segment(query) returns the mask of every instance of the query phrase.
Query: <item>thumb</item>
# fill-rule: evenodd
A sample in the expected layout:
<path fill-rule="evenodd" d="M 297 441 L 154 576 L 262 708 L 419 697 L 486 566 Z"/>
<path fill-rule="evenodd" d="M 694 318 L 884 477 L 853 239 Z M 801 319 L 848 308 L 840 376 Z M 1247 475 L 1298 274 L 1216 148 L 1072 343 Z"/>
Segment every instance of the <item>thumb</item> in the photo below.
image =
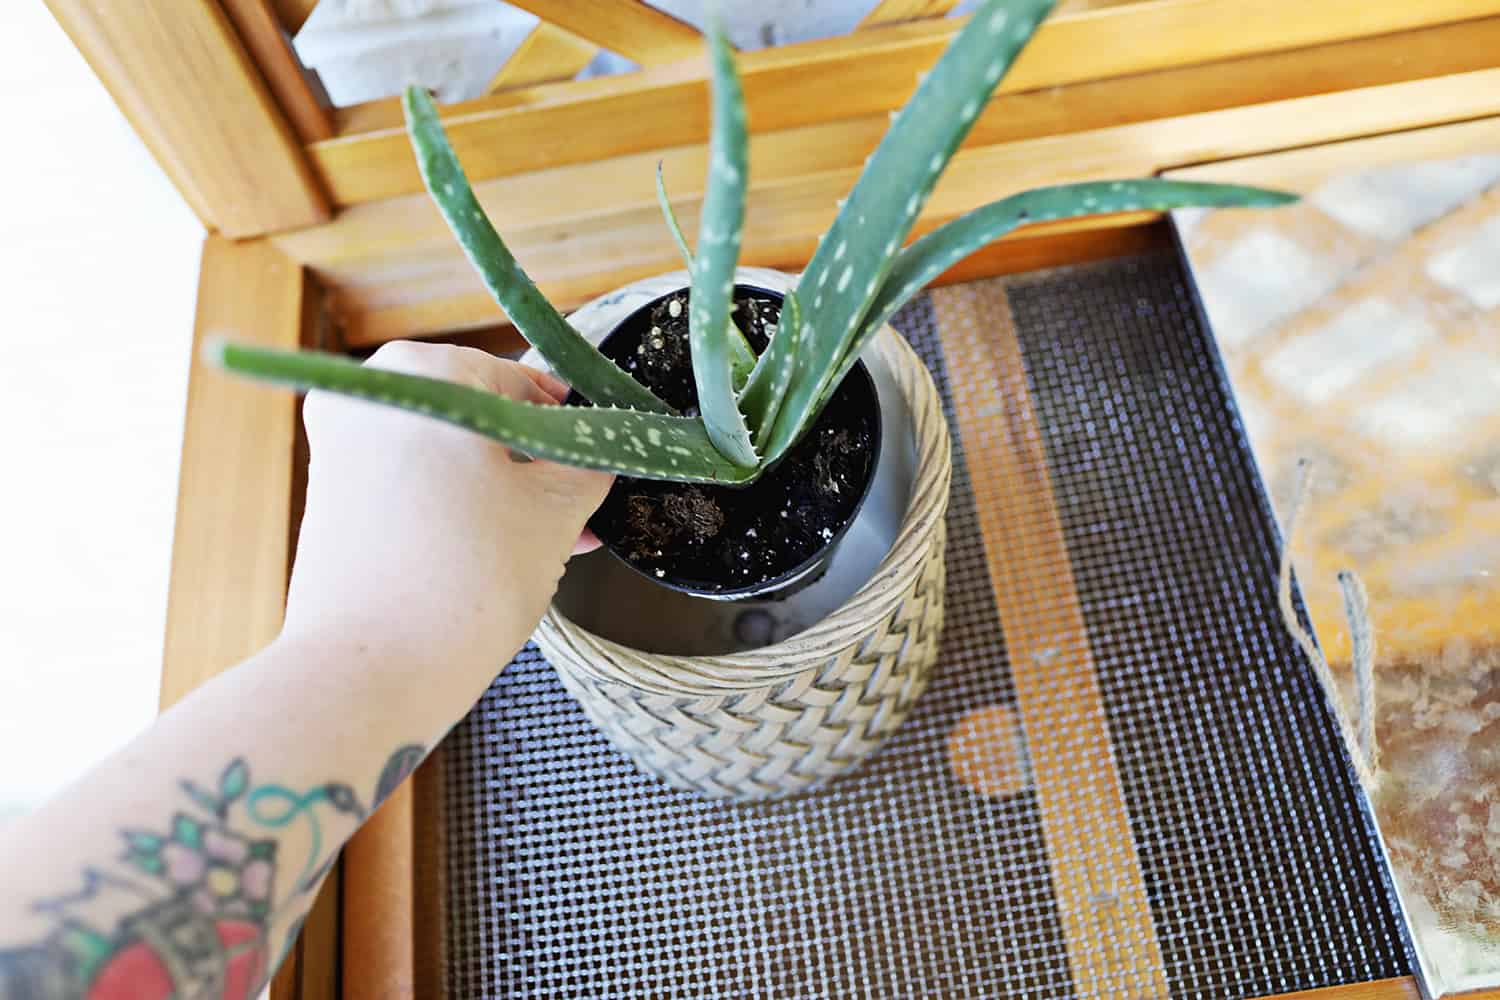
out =
<path fill-rule="evenodd" d="M 585 516 L 591 515 L 603 501 L 616 479 L 613 474 L 542 460 L 534 460 L 526 464 L 526 474 L 537 480 L 534 486 L 573 506 L 585 508 Z"/>
<path fill-rule="evenodd" d="M 612 474 L 574 467 L 542 460 L 536 460 L 526 464 L 521 471 L 528 480 L 527 486 L 545 499 L 555 513 L 579 539 L 580 544 L 573 548 L 574 553 L 590 550 L 598 545 L 591 532 L 587 532 L 586 523 L 603 502 L 615 480 Z"/>

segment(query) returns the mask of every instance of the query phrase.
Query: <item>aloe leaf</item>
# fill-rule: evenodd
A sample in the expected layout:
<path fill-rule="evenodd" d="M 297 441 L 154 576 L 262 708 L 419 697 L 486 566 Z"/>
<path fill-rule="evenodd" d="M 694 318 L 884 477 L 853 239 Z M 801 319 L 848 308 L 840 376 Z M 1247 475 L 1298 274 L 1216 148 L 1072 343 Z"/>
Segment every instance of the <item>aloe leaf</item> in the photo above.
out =
<path fill-rule="evenodd" d="M 759 470 L 739 467 L 721 457 L 698 419 L 620 409 L 536 405 L 446 381 L 363 366 L 339 356 L 315 352 L 284 351 L 220 342 L 209 345 L 208 359 L 233 373 L 298 389 L 319 389 L 400 408 L 439 419 L 485 435 L 529 456 L 639 478 L 738 485 L 754 479 Z"/>
<path fill-rule="evenodd" d="M 797 345 L 787 342 L 780 342 L 784 338 L 788 341 L 801 333 L 800 309 L 797 323 L 792 323 L 785 304 L 795 293 L 789 292 L 784 298 L 777 325 L 765 350 L 760 356 L 740 391 L 743 411 L 757 432 L 757 441 L 760 441 L 761 424 L 775 418 L 775 414 L 766 408 L 765 401 L 770 398 L 770 383 L 784 371 L 789 375 L 791 371 L 789 358 Z"/>
<path fill-rule="evenodd" d="M 773 371 L 766 369 L 762 378 L 754 377 L 762 372 L 761 366 L 773 355 L 769 349 L 763 356 L 740 399 L 741 407 L 756 430 L 754 442 L 758 448 L 763 447 L 789 386 L 800 340 L 803 335 L 800 305 L 794 291 L 784 296 L 782 314 L 784 322 L 779 322 L 775 336 L 790 338 L 785 350 L 777 352 L 774 357 L 779 366 Z"/>
<path fill-rule="evenodd" d="M 1146 179 L 1089 182 L 1040 188 L 1020 193 L 970 211 L 918 240 L 899 254 L 846 356 L 842 359 L 828 395 L 858 358 L 859 353 L 890 317 L 932 280 L 975 251 L 1020 226 L 1046 221 L 1130 211 L 1165 211 L 1193 207 L 1275 207 L 1297 201 L 1297 195 L 1253 187 L 1197 182 Z"/>
<path fill-rule="evenodd" d="M 738 327 L 731 321 L 727 328 L 730 351 L 731 379 L 734 391 L 738 394 L 748 380 L 758 360 L 748 341 Z"/>
<path fill-rule="evenodd" d="M 490 291 L 525 338 L 549 361 L 559 375 L 597 406 L 611 405 L 658 413 L 670 413 L 672 409 L 610 361 L 565 321 L 518 264 L 482 209 L 445 134 L 432 100 L 422 88 L 408 87 L 403 102 L 409 132 L 423 181 L 465 252 Z"/>
<path fill-rule="evenodd" d="M 697 257 L 693 267 L 689 313 L 690 350 L 699 406 L 707 433 L 721 454 L 736 464 L 750 469 L 760 465 L 749 430 L 738 404 L 733 367 L 732 303 L 743 221 L 748 161 L 744 101 L 730 49 L 716 18 L 711 18 L 707 31 L 712 71 L 713 124 L 709 146 L 709 171 L 701 214 Z"/>
<path fill-rule="evenodd" d="M 753 348 L 740 330 L 731 322 L 728 327 L 731 355 L 731 368 L 734 384 L 737 390 L 747 381 L 757 361 Z M 662 166 L 659 161 L 657 169 L 657 188 L 658 202 L 669 229 L 673 235 L 690 273 L 693 272 L 694 260 L 672 208 L 665 188 Z"/>
<path fill-rule="evenodd" d="M 686 240 L 671 204 L 665 187 L 662 162 L 658 161 L 656 173 L 656 187 L 658 203 L 667 226 L 677 245 L 687 268 L 691 271 L 694 265 L 693 254 Z"/>
<path fill-rule="evenodd" d="M 765 460 L 772 461 L 792 445 L 817 413 L 818 406 L 897 253 L 936 182 L 1010 65 L 1053 5 L 1053 0 L 989 0 L 980 4 L 888 129 L 796 287 L 804 314 L 803 329 L 811 331 L 799 346 L 792 382 L 765 448 Z"/>

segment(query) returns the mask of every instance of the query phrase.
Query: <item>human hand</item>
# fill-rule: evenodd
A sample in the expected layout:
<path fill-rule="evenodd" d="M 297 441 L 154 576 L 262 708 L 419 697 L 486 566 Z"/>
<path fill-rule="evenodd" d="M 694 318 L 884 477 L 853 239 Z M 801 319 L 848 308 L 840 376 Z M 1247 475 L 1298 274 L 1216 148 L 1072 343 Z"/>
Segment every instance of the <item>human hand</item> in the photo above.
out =
<path fill-rule="evenodd" d="M 304 417 L 311 453 L 306 504 L 288 600 L 284 633 L 327 641 L 340 639 L 410 651 L 428 661 L 471 662 L 491 672 L 523 643 L 549 604 L 569 553 L 588 544 L 584 523 L 605 496 L 613 477 L 548 462 L 514 459 L 502 445 L 441 421 L 314 391 L 305 400 Z M 366 364 L 472 385 L 536 403 L 554 404 L 566 397 L 566 386 L 551 376 L 471 348 L 395 341 L 379 349 Z"/>

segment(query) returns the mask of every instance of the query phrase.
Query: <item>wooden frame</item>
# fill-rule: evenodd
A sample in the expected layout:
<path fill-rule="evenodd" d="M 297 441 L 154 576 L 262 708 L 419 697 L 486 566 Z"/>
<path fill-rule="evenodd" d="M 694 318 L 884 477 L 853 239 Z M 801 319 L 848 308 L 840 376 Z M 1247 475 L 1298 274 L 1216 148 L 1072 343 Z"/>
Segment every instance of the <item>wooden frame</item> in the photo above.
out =
<path fill-rule="evenodd" d="M 484 293 L 422 193 L 393 101 L 330 109 L 286 42 L 314 7 L 314 0 L 47 0 L 51 8 L 207 229 L 195 336 L 223 328 L 266 343 L 368 347 L 393 338 L 493 329 L 505 319 Z M 917 225 L 923 231 L 992 198 L 1035 183 L 1182 170 L 1189 175 L 1281 180 L 1305 161 L 1342 155 L 1339 143 L 1384 134 L 1391 149 L 1443 150 L 1500 127 L 1500 0 L 1075 0 L 1060 7 L 982 117 Z M 685 223 L 695 220 L 706 161 L 705 69 L 690 30 L 635 0 L 517 0 L 545 19 L 478 100 L 443 108 L 443 116 L 484 200 L 543 289 L 565 306 L 678 263 L 653 205 L 653 164 L 661 159 Z M 295 406 L 289 398 L 236 385 L 194 364 L 190 384 L 163 675 L 164 705 L 270 639 L 279 626 L 300 492 Z M 864 25 L 850 36 L 743 54 L 754 158 L 745 261 L 795 270 L 804 261 L 887 120 L 954 32 L 950 0 L 873 0 Z M 440 897 L 440 755 L 355 840 L 271 991 L 276 999 L 441 993 L 441 912 L 418 903 Z M 1029 229 L 998 243 L 944 277 L 956 280 L 1138 250 L 1164 239 L 1148 213 Z M 625 52 L 646 68 L 634 74 L 586 81 L 570 79 L 603 45 Z M 1301 994 L 1326 1000 L 1384 1000 L 1415 995 L 1408 979 Z M 338 970 L 341 923 L 347 950 L 359 950 L 363 967 Z"/>
<path fill-rule="evenodd" d="M 1181 67 L 1001 96 L 985 111 L 918 221 L 918 233 L 986 201 L 1032 184 L 1157 172 L 1213 161 L 1500 113 L 1500 73 L 1490 65 L 1500 39 L 1500 15 Z M 660 223 L 654 201 L 654 164 L 660 159 L 686 225 L 696 219 L 707 155 L 701 143 L 618 154 L 592 163 L 566 163 L 521 174 L 507 173 L 513 165 L 476 154 L 469 160 L 482 202 L 504 225 L 508 241 L 546 292 L 562 305 L 574 306 L 614 286 L 676 266 L 676 250 Z M 277 244 L 337 288 L 338 310 L 351 345 L 504 322 L 424 195 L 416 192 L 352 205 L 328 225 L 278 235 Z M 750 264 L 787 268 L 806 258 L 886 125 L 886 107 L 879 103 L 875 113 L 754 133 L 744 258 Z M 462 114 L 455 139 L 466 129 L 490 122 L 488 113 Z M 362 139 L 355 142 L 373 171 L 386 157 Z M 545 122 L 552 104 L 521 113 Z M 385 129 L 372 142 L 405 142 Z M 569 103 L 559 111 L 565 121 L 577 110 Z M 1074 228 L 1098 228 L 1100 221 L 1088 219 Z M 899 90 L 888 95 L 891 105 L 906 95 Z"/>
<path fill-rule="evenodd" d="M 208 228 L 234 238 L 324 221 L 330 209 L 284 109 L 278 104 L 223 8 L 217 2 L 156 0 L 119 4 L 101 0 L 48 0 L 51 9 L 170 178 Z"/>

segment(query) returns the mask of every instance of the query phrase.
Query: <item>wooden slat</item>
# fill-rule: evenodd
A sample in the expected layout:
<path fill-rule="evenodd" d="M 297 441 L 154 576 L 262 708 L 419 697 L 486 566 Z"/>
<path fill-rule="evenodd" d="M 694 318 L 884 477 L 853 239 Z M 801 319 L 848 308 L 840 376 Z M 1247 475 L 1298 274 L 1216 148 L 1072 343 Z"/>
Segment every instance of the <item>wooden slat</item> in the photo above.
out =
<path fill-rule="evenodd" d="M 412 997 L 439 1000 L 445 995 L 446 957 L 445 918 L 447 899 L 444 823 L 443 753 L 440 746 L 352 839 L 344 856 L 343 995 L 351 1000 Z"/>
<path fill-rule="evenodd" d="M 1413 978 L 1401 977 L 1370 982 L 1331 987 L 1294 993 L 1279 994 L 1262 1000 L 1333 1000 L 1421 1000 L 1421 995 Z"/>
<path fill-rule="evenodd" d="M 273 4 L 278 20 L 285 30 L 294 35 L 303 25 L 320 0 L 273 0 Z"/>
<path fill-rule="evenodd" d="M 299 965 L 300 941 L 294 943 L 275 972 L 264 996 L 271 1000 L 300 1000 L 300 970 Z"/>
<path fill-rule="evenodd" d="M 1159 0 L 1055 15 L 1042 29 L 1001 87 L 1001 94 L 1014 94 L 1403 31 L 1500 14 L 1500 0 L 1428 0 L 1421 5 L 1394 0 L 1328 0 L 1312 6 L 1292 0 Z M 443 109 L 450 136 L 472 179 L 484 179 L 703 142 L 708 128 L 704 66 L 701 60 L 634 74 L 512 91 Z M 862 116 L 878 116 L 903 104 L 915 85 L 916 74 L 930 67 L 952 35 L 957 18 L 889 26 L 881 30 L 746 53 L 740 59 L 752 128 L 760 133 Z M 385 100 L 340 112 L 339 137 L 310 146 L 310 155 L 337 204 L 345 205 L 420 191 L 420 182 L 402 130 L 399 104 Z M 1306 72 L 1337 75 L 1338 66 L 1313 66 Z M 1286 86 L 1282 77 L 1267 77 L 1269 89 Z M 1046 102 L 1046 92 L 1031 99 Z"/>
<path fill-rule="evenodd" d="M 945 272 L 930 284 L 935 287 L 992 277 L 1168 249 L 1173 245 L 1170 226 L 1151 213 L 1133 213 L 1104 219 L 1037 226 L 981 249 Z"/>
<path fill-rule="evenodd" d="M 413 889 L 414 959 L 413 978 L 416 996 L 438 1000 L 446 998 L 448 877 L 446 845 L 446 792 L 444 773 L 446 759 L 443 747 L 439 746 L 415 773 L 411 781 L 414 799 L 413 840 Z"/>
<path fill-rule="evenodd" d="M 305 289 L 303 270 L 266 241 L 233 243 L 212 235 L 204 242 L 179 485 L 161 691 L 164 709 L 210 677 L 258 651 L 279 633 L 285 598 L 296 397 L 234 380 L 205 366 L 197 354 L 204 337 L 228 332 L 248 342 L 291 348 L 300 342 Z"/>
<path fill-rule="evenodd" d="M 268 0 L 220 0 L 233 23 L 243 44 L 263 75 L 279 107 L 302 142 L 313 142 L 331 137 L 334 131 L 330 111 L 321 102 L 294 52 Z"/>
<path fill-rule="evenodd" d="M 342 860 L 331 871 L 320 888 L 305 918 L 298 944 L 298 991 L 295 1000 L 340 1000 L 340 928 L 343 864 Z M 274 996 L 271 1000 L 285 1000 Z"/>
<path fill-rule="evenodd" d="M 938 284 L 1059 265 L 1072 261 L 1116 256 L 1164 245 L 1154 226 L 1155 215 L 1135 214 L 1036 227 L 999 241 L 971 256 L 933 283 Z M 345 316 L 345 342 L 353 349 L 366 350 L 393 339 L 450 335 L 455 331 L 489 328 L 504 316 L 486 291 L 461 292 L 359 308 Z M 549 282 L 543 289 L 561 309 L 570 310 L 598 295 L 627 282 L 676 268 L 678 261 L 665 257 L 637 267 L 611 271 L 602 288 L 599 276 L 590 274 L 570 281 Z M 800 271 L 816 247 L 816 234 L 802 239 L 769 244 L 741 263 L 793 272 Z"/>
<path fill-rule="evenodd" d="M 696 29 L 638 0 L 510 0 L 512 5 L 533 13 L 540 19 L 627 57 L 644 66 L 655 66 L 676 62 L 699 55 L 702 50 L 702 38 Z"/>
<path fill-rule="evenodd" d="M 861 22 L 859 27 L 864 28 L 913 20 L 928 19 L 945 16 L 959 5 L 959 0 L 880 0 Z M 1149 2 L 1149 0 L 1063 0 L 1057 6 L 1057 11 L 1071 13 L 1133 3 Z"/>
<path fill-rule="evenodd" d="M 958 432 L 964 444 L 997 611 L 1004 633 L 1019 715 L 1028 739 L 1028 758 L 1073 988 L 1081 996 L 1168 996 L 1168 984 L 1125 800 L 1061 521 L 1054 500 L 1041 432 L 1030 396 L 1020 348 L 1005 304 L 994 302 L 995 289 L 962 284 L 933 294 L 931 301 L 942 337 Z"/>
<path fill-rule="evenodd" d="M 539 22 L 487 85 L 487 93 L 572 79 L 593 60 L 600 50 L 599 46 L 552 24 Z"/>
<path fill-rule="evenodd" d="M 981 249 L 932 282 L 940 285 L 1170 247 L 1170 229 L 1156 223 L 1157 217 L 1146 212 L 1095 220 L 1039 226 Z M 394 305 L 348 316 L 344 339 L 351 349 L 366 351 L 392 339 L 440 337 L 443 341 L 464 344 L 500 353 L 525 347 L 510 325 L 491 326 L 499 312 L 486 292 Z M 780 254 L 756 258 L 753 264 L 791 272 L 799 271 L 810 257 L 816 239 L 783 247 Z M 548 290 L 559 307 L 570 311 L 606 289 L 591 292 L 593 283 Z M 667 267 L 655 267 L 640 277 L 661 273 Z M 470 331 L 476 331 L 478 343 L 470 344 Z"/>
<path fill-rule="evenodd" d="M 302 268 L 265 241 L 235 243 L 210 235 L 203 247 L 178 494 L 161 684 L 161 707 L 168 707 L 203 682 L 260 650 L 279 633 L 288 578 L 289 516 L 292 498 L 295 398 L 232 380 L 204 366 L 198 352 L 205 337 L 232 331 L 238 338 L 270 346 L 293 347 L 301 342 L 306 299 L 312 295 Z M 272 1000 L 299 1000 L 308 971 L 330 968 L 325 956 L 299 942 L 271 985 Z"/>
<path fill-rule="evenodd" d="M 918 223 L 919 232 L 996 197 L 1035 185 L 1113 176 L 1149 175 L 1184 165 L 1500 114 L 1500 69 L 1358 89 L 963 150 L 953 162 Z M 352 344 L 502 321 L 432 207 L 419 197 L 357 207 L 331 225 L 279 237 L 280 245 L 334 284 Z M 573 305 L 624 282 L 677 267 L 676 251 L 644 189 L 633 199 L 620 196 L 621 179 L 613 189 L 619 208 L 549 220 L 543 213 L 560 205 L 589 209 L 590 188 L 564 175 L 487 182 L 479 192 L 528 270 L 560 304 Z M 746 263 L 794 269 L 799 268 L 856 177 L 857 166 L 751 187 L 743 257 Z M 677 199 L 685 225 L 695 223 L 698 199 Z M 555 180 L 566 185 L 560 194 L 545 198 L 536 184 Z M 648 166 L 634 170 L 650 178 Z"/>
<path fill-rule="evenodd" d="M 1443 159 L 1475 154 L 1500 152 L 1500 120 L 1484 119 L 1250 157 L 1235 158 L 1172 171 L 1169 176 L 1179 179 L 1267 185 L 1308 194 L 1336 171 L 1368 169 L 1390 164 Z"/>
<path fill-rule="evenodd" d="M 414 782 L 408 781 L 398 788 L 351 839 L 344 852 L 348 878 L 344 897 L 343 994 L 351 1000 L 381 1000 L 416 996 L 415 927 L 415 793 Z"/>
<path fill-rule="evenodd" d="M 1489 67 L 1500 44 L 1499 17 L 1388 36 L 1059 88 L 1043 94 L 1010 95 L 994 101 L 975 122 L 965 149 L 1088 131 L 1358 88 L 1448 75 Z M 661 160 L 674 200 L 700 197 L 707 169 L 707 149 L 697 144 L 481 182 L 477 190 L 508 232 L 550 220 L 585 219 L 628 207 L 655 204 L 654 165 Z M 828 171 L 860 167 L 890 124 L 885 113 L 832 123 L 754 134 L 750 144 L 752 185 L 762 187 Z M 384 230 L 392 239 L 409 240 L 406 224 L 387 226 L 381 219 L 385 212 L 437 222 L 435 214 L 422 196 L 400 205 L 347 212 L 341 222 L 357 247 L 373 244 Z"/>
<path fill-rule="evenodd" d="M 135 0 L 129 4 L 105 0 L 48 0 L 49 7 L 174 183 L 207 226 L 231 236 L 246 236 L 316 223 L 328 217 L 327 203 L 298 142 L 216 0 Z"/>
<path fill-rule="evenodd" d="M 1152 0 L 1061 0 L 1054 9 L 1060 13 L 1073 13 L 1091 10 L 1098 10 L 1110 7 L 1122 6 L 1127 4 L 1152 2 Z"/>
<path fill-rule="evenodd" d="M 862 28 L 913 20 L 942 17 L 958 5 L 959 0 L 880 0 L 859 24 Z"/>
<path fill-rule="evenodd" d="M 1365 983 L 1351 984 L 1294 993 L 1278 994 L 1260 1000 L 1421 1000 L 1421 994 L 1414 979 L 1410 977 L 1400 977 Z M 1480 990 L 1448 995 L 1461 997 L 1465 1000 L 1500 1000 L 1500 990 Z"/>

